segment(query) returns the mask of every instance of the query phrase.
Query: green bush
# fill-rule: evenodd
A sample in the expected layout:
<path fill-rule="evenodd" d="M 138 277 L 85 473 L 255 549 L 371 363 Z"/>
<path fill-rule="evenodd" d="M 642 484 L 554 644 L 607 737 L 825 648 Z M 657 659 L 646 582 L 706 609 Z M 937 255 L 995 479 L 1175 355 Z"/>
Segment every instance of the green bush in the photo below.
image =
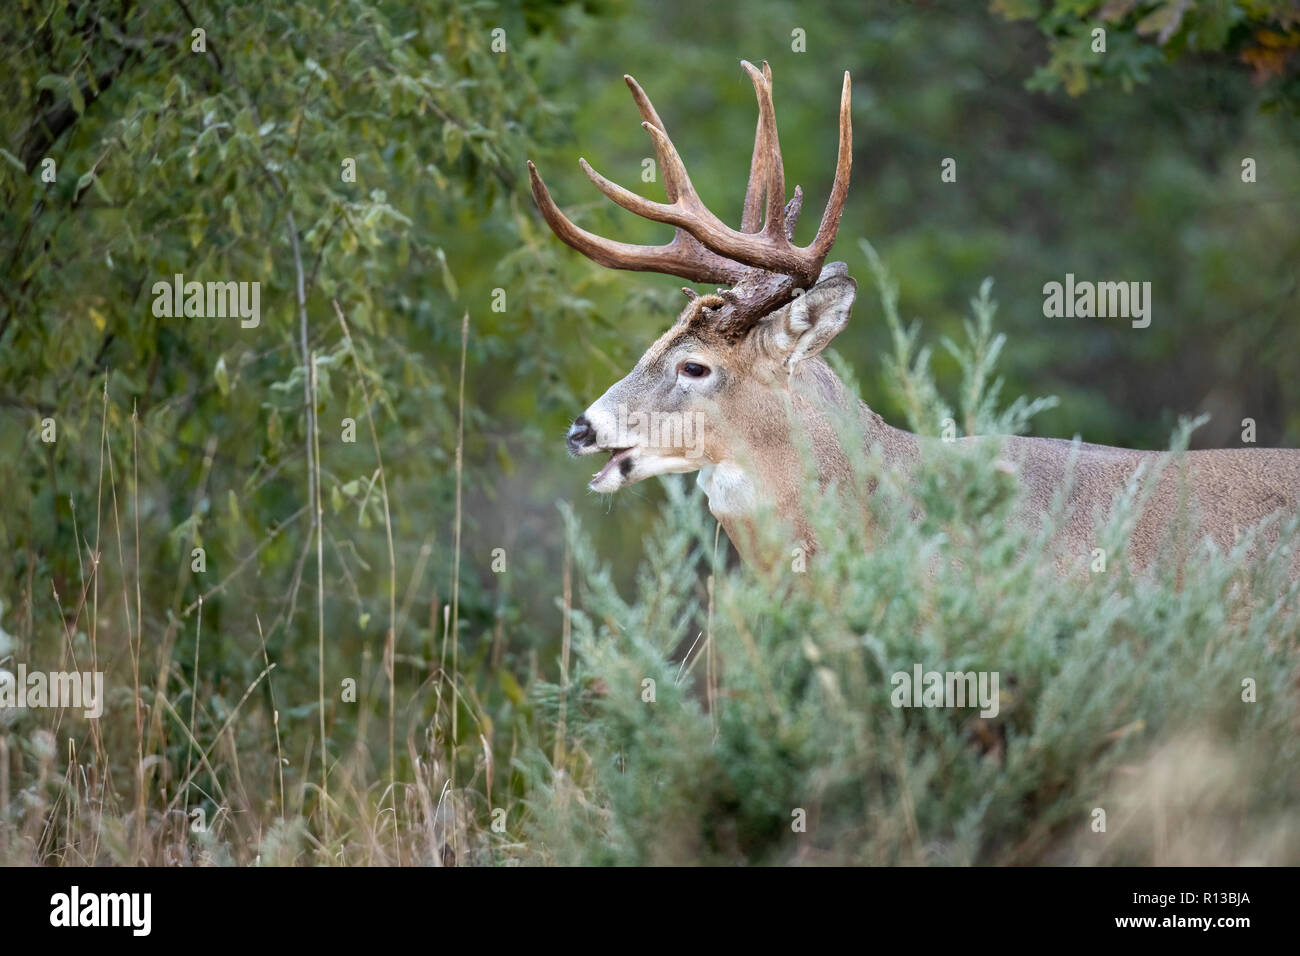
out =
<path fill-rule="evenodd" d="M 575 661 L 570 682 L 573 749 L 558 781 L 537 777 L 530 847 L 544 861 L 595 863 L 845 863 L 866 864 L 1296 862 L 1300 857 L 1300 749 L 1294 688 L 1300 615 L 1289 547 L 1248 563 L 1249 538 L 1225 554 L 1206 544 L 1183 567 L 1138 574 L 1118 556 L 1084 582 L 1057 574 L 1048 549 L 1052 516 L 1037 530 L 1014 523 L 1015 482 L 996 470 L 996 441 L 929 458 L 904 488 L 864 449 L 858 474 L 881 479 L 872 501 L 872 541 L 822 508 L 817 550 L 800 574 L 797 558 L 769 572 L 724 569 L 696 494 L 673 479 L 632 598 L 622 598 L 574 520 L 568 524 L 581 587 L 571 615 Z M 891 675 L 918 664 L 933 671 L 997 671 L 1001 708 L 986 720 L 975 709 L 893 707 Z M 968 373 L 959 405 L 976 427 L 1025 423 L 1033 404 L 996 412 L 990 359 L 996 357 L 987 284 L 977 300 L 966 347 L 950 347 Z M 891 369 L 899 395 L 910 396 L 917 422 L 937 422 L 947 413 L 909 334 L 898 325 L 888 278 L 880 271 L 885 312 L 897 332 Z M 1143 501 L 1138 487 L 1129 487 L 1097 539 L 1120 557 Z M 697 634 L 714 645 L 723 678 L 710 690 L 705 652 L 685 667 L 667 661 L 673 647 Z M 1097 808 L 1106 811 L 1106 832 L 1093 829 Z M 1246 678 L 1255 682 L 1255 702 L 1243 701 Z M 1282 538 L 1294 541 L 1299 524 L 1292 518 Z"/>

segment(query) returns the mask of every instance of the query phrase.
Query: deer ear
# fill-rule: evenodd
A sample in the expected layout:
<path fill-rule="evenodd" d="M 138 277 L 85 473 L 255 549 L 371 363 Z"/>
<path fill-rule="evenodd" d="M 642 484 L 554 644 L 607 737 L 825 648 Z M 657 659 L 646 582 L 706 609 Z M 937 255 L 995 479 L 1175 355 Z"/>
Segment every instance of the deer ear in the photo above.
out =
<path fill-rule="evenodd" d="M 836 274 L 819 282 L 772 316 L 771 341 L 777 355 L 786 367 L 792 370 L 800 361 L 820 353 L 846 325 L 856 296 L 856 282 L 848 275 Z"/>

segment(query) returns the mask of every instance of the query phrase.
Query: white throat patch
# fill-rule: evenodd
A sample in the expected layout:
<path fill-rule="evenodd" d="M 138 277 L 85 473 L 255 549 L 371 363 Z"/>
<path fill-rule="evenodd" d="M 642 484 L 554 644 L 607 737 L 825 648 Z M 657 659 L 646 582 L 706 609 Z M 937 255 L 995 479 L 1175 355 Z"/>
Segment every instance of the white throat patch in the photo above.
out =
<path fill-rule="evenodd" d="M 744 470 L 734 464 L 720 463 L 701 467 L 697 476 L 697 484 L 707 496 L 710 510 L 715 516 L 740 516 L 752 513 L 757 509 L 757 496 L 755 484 Z"/>

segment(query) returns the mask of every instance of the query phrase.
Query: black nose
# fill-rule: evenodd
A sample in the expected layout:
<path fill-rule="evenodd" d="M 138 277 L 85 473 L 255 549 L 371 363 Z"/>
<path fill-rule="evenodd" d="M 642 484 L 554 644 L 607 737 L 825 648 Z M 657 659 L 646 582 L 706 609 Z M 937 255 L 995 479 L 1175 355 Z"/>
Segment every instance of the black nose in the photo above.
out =
<path fill-rule="evenodd" d="M 571 454 L 577 454 L 579 450 L 595 442 L 595 432 L 585 416 L 580 416 L 572 425 L 567 433 L 566 444 Z"/>

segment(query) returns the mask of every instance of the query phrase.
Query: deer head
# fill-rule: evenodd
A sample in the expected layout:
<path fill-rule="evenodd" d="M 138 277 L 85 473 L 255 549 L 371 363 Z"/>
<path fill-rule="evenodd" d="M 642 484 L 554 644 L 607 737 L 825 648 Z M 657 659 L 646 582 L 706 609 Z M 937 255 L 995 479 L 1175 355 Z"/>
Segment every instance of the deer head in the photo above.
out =
<path fill-rule="evenodd" d="M 583 171 L 614 202 L 646 218 L 677 227 L 672 241 L 662 246 L 633 245 L 601 238 L 574 225 L 559 210 L 530 162 L 531 191 L 547 223 L 564 242 L 606 267 L 663 273 L 726 287 L 702 297 L 685 288 L 690 303 L 631 371 L 574 421 L 566 440 L 573 455 L 609 455 L 589 487 L 607 493 L 654 475 L 698 470 L 712 510 L 747 561 L 760 560 L 753 516 L 768 507 L 792 526 L 800 541 L 816 547 L 804 507 L 804 449 L 811 451 L 821 490 L 831 486 L 856 497 L 853 469 L 834 424 L 844 409 L 856 412 L 861 448 L 879 449 L 882 462 L 905 478 L 925 454 L 949 453 L 953 448 L 891 427 L 848 390 L 818 354 L 846 324 L 857 288 L 842 262 L 822 266 L 834 241 L 847 194 L 851 161 L 850 78 L 845 73 L 840 106 L 838 159 L 831 194 L 814 241 L 804 248 L 791 242 L 803 195 L 797 186 L 788 204 L 772 99 L 771 70 L 741 61 L 756 90 L 759 118 L 739 231 L 730 228 L 704 207 L 653 105 L 630 75 L 625 78 L 656 147 L 669 203 L 647 200 L 605 179 L 580 160 Z M 1186 453 L 1159 480 L 1129 550 L 1137 567 L 1149 566 L 1164 554 L 1160 529 L 1173 524 L 1180 510 L 1180 475 L 1188 477 L 1207 530 L 1221 547 L 1231 547 L 1241 529 L 1300 506 L 1300 451 L 1289 449 L 1230 449 Z M 1063 485 L 1069 488 L 1069 515 L 1056 526 L 1062 570 L 1094 547 L 1093 519 L 1107 514 L 1138 469 L 1162 469 L 1166 455 L 1042 438 L 997 435 L 998 469 L 1014 475 L 1021 487 L 1019 518 L 1036 527 Z M 977 445 L 985 439 L 968 436 L 958 447 Z M 1293 576 L 1300 580 L 1300 549 L 1293 563 Z M 875 483 L 869 474 L 861 486 L 869 494 Z"/>
<path fill-rule="evenodd" d="M 669 203 L 652 202 L 614 184 L 580 160 L 582 171 L 615 203 L 647 219 L 676 226 L 673 240 L 662 246 L 640 246 L 609 240 L 576 227 L 556 206 L 533 164 L 529 163 L 532 194 L 548 225 L 560 239 L 595 261 L 610 268 L 657 272 L 726 287 L 703 297 L 684 287 L 690 301 L 671 328 L 648 349 L 632 370 L 575 420 L 566 437 L 570 454 L 609 456 L 589 484 L 594 491 L 611 492 L 654 475 L 720 468 L 731 495 L 710 498 L 712 510 L 745 510 L 758 490 L 786 486 L 772 471 L 791 466 L 792 427 L 821 428 L 809 394 L 838 399 L 841 385 L 816 356 L 846 324 L 857 288 L 841 262 L 822 268 L 836 236 L 848 189 L 852 147 L 849 74 L 844 75 L 840 108 L 838 156 L 832 190 L 816 236 L 807 247 L 794 246 L 792 238 L 803 200 L 799 186 L 788 203 L 767 62 L 760 69 L 742 61 L 757 94 L 759 117 L 739 231 L 726 225 L 702 203 L 655 108 L 632 76 L 624 76 L 656 149 Z"/>

